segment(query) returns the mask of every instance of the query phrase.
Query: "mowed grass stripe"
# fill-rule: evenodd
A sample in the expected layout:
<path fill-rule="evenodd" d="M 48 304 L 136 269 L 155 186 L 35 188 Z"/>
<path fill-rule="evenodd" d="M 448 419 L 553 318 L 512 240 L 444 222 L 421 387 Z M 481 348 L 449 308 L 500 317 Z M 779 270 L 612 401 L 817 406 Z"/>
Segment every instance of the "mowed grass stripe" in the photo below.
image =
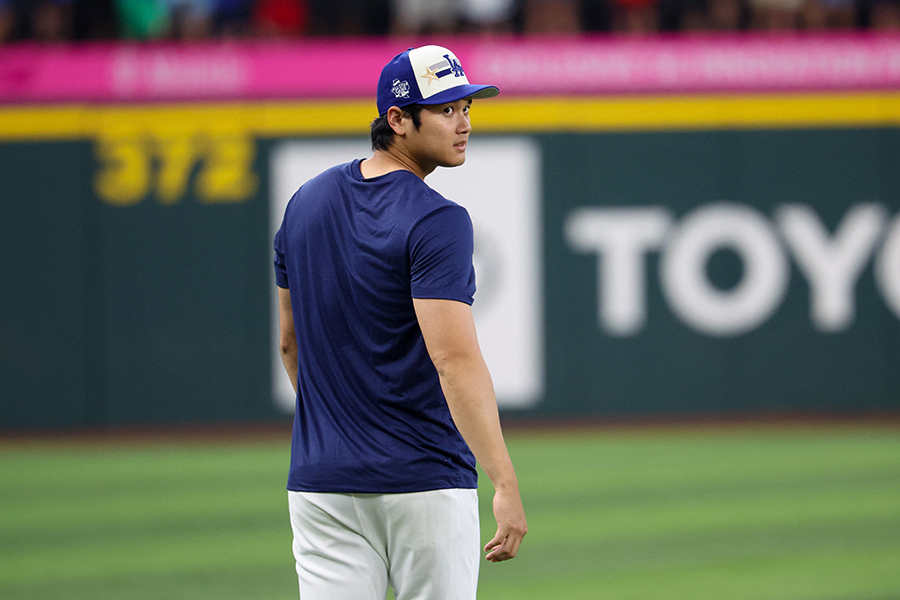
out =
<path fill-rule="evenodd" d="M 108 548 L 126 548 L 133 543 L 150 551 L 157 546 L 168 556 L 165 541 L 175 538 L 184 540 L 182 547 L 190 545 L 192 536 L 201 540 L 228 532 L 235 538 L 255 538 L 254 532 L 278 529 L 284 534 L 286 525 L 285 458 L 286 444 L 262 448 L 243 446 L 238 449 L 201 447 L 117 448 L 107 451 L 89 448 L 68 448 L 62 461 L 59 450 L 39 449 L 32 452 L 8 453 L 24 460 L 7 462 L 11 466 L 18 463 L 22 485 L 1 495 L 0 506 L 0 548 L 15 548 L 15 554 L 0 564 L 0 580 L 27 577 L 30 564 L 40 565 L 58 548 L 78 550 L 75 559 L 69 558 L 65 565 L 74 565 L 81 559 L 100 565 L 116 564 L 101 554 Z M 32 475 L 41 469 L 45 462 L 49 473 L 42 490 Z M 146 555 L 139 568 L 154 568 L 154 560 Z M 63 571 L 82 568 L 62 566 Z M 281 486 L 282 494 L 273 494 Z"/>
<path fill-rule="evenodd" d="M 897 600 L 898 596 L 895 570 L 900 553 L 896 551 L 850 549 L 845 552 L 816 551 L 794 555 L 790 558 L 759 556 L 719 557 L 701 562 L 677 559 L 678 554 L 661 555 L 651 549 L 636 556 L 627 550 L 610 556 L 607 564 L 604 555 L 595 556 L 590 548 L 572 546 L 554 560 L 523 560 L 540 574 L 523 573 L 519 577 L 501 578 L 490 576 L 484 568 L 478 596 L 488 598 L 565 598 L 569 600 L 683 600 L 687 599 L 738 600 Z"/>
<path fill-rule="evenodd" d="M 93 494 L 98 484 L 128 492 L 138 486 L 149 489 L 180 486 L 182 482 L 200 479 L 208 484 L 224 486 L 233 485 L 234 478 L 287 478 L 289 439 L 283 442 L 251 443 L 206 443 L 198 442 L 183 444 L 164 441 L 156 445 L 137 441 L 133 447 L 125 443 L 102 442 L 92 447 L 88 442 L 18 444 L 0 445 L 0 455 L 8 458 L 3 467 L 3 480 L 0 485 L 6 488 L 5 481 L 14 482 L 16 486 L 3 490 L 14 496 L 42 495 L 50 486 L 65 487 L 69 492 Z M 232 461 L 227 467 L 227 476 L 223 476 L 223 459 Z"/>
<path fill-rule="evenodd" d="M 134 574 L 126 571 L 97 581 L 79 581 L 71 582 L 50 580 L 25 586 L 6 586 L 1 589 L 5 598 L 20 600 L 54 599 L 79 600 L 121 600 L 125 599 L 148 600 L 192 600 L 210 598 L 269 600 L 297 600 L 296 579 L 292 571 L 292 563 L 263 567 L 253 564 L 243 567 L 224 569 L 213 572 L 193 571 L 189 573 L 170 573 L 164 576 L 153 574 Z"/>
<path fill-rule="evenodd" d="M 135 489 L 128 492 L 105 492 L 103 487 L 98 487 L 91 495 L 70 495 L 63 489 L 55 491 L 48 496 L 27 503 L 21 502 L 3 503 L 3 517 L 0 523 L 0 543 L 20 537 L 25 541 L 30 537 L 46 532 L 58 537 L 68 530 L 79 533 L 85 530 L 114 531 L 117 526 L 126 526 L 134 533 L 157 530 L 161 522 L 189 531 L 210 526 L 221 526 L 221 515 L 229 515 L 231 524 L 253 524 L 273 509 L 283 512 L 287 504 L 287 491 L 277 503 L 270 490 L 264 487 L 245 489 L 222 489 L 212 486 L 197 494 L 196 487 L 186 487 L 182 489 Z"/>
<path fill-rule="evenodd" d="M 507 564 L 482 566 L 480 597 L 496 599 L 597 598 L 679 600 L 883 600 L 900 598 L 900 434 L 896 428 L 858 427 L 649 430 L 544 433 L 510 432 L 507 436 L 519 474 L 531 531 L 519 557 Z M 279 442 L 160 444 L 0 445 L 0 597 L 23 600 L 64 597 L 68 600 L 143 599 L 296 600 L 284 487 L 289 440 Z M 481 492 L 484 539 L 493 533 L 490 486 L 484 478 Z"/>
<path fill-rule="evenodd" d="M 660 497 L 651 501 L 622 504 L 586 503 L 579 507 L 564 503 L 556 507 L 528 507 L 530 517 L 547 525 L 546 529 L 534 530 L 532 538 L 579 540 L 593 540 L 599 532 L 608 539 L 678 535 L 687 533 L 746 532 L 762 529 L 783 528 L 796 529 L 806 527 L 822 528 L 834 524 L 850 524 L 861 526 L 874 523 L 889 527 L 896 522 L 900 495 L 897 486 L 869 485 L 858 490 L 796 494 L 749 494 L 728 499 L 708 498 L 671 503 Z M 590 519 L 592 527 L 584 527 L 583 519 Z M 900 533 L 900 525 L 895 529 Z"/>
<path fill-rule="evenodd" d="M 269 529 L 185 531 L 161 528 L 157 535 L 132 534 L 126 529 L 117 536 L 86 536 L 79 542 L 60 543 L 52 538 L 46 539 L 45 547 L 38 551 L 17 552 L 4 558 L 4 566 L 0 572 L 0 581 L 15 585 L 31 583 L 62 582 L 74 583 L 102 581 L 120 576 L 151 575 L 159 577 L 195 575 L 202 578 L 231 569 L 246 570 L 252 567 L 264 568 L 277 562 L 291 569 L 290 548 L 291 537 L 289 528 L 276 531 Z"/>
<path fill-rule="evenodd" d="M 527 551 L 503 569 L 483 569 L 481 591 L 491 597 L 558 598 L 562 589 L 566 598 L 710 598 L 881 598 L 886 593 L 900 599 L 900 576 L 893 569 L 900 547 L 900 439 L 894 430 L 823 429 L 672 432 L 657 434 L 587 434 L 535 440 L 514 449 L 530 523 Z M 780 586 L 784 569 L 793 574 L 788 585 Z M 721 579 L 731 584 L 704 585 Z"/>
<path fill-rule="evenodd" d="M 561 492 L 583 484 L 589 488 L 604 483 L 616 487 L 669 482 L 673 485 L 691 485 L 692 480 L 708 481 L 712 478 L 731 481 L 815 473 L 831 474 L 860 469 L 871 470 L 888 469 L 897 474 L 897 457 L 898 433 L 890 429 L 846 429 L 833 427 L 786 429 L 752 428 L 700 429 L 696 432 L 674 430 L 631 434 L 614 432 L 578 433 L 557 437 L 536 435 L 528 438 L 528 443 L 519 448 L 519 454 L 527 463 L 520 468 L 541 471 L 542 483 L 568 483 L 565 487 L 549 486 Z M 580 477 L 574 481 L 568 480 L 572 472 L 580 472 Z"/>
<path fill-rule="evenodd" d="M 97 448 L 82 445 L 65 448 L 10 449 L 2 452 L 5 464 L 18 466 L 4 472 L 0 501 L 0 591 L 5 584 L 112 581 L 122 576 L 154 575 L 160 577 L 195 574 L 200 577 L 225 570 L 263 568 L 274 563 L 291 568 L 289 527 L 286 512 L 286 444 L 251 445 L 121 446 Z M 19 486 L 8 486 L 10 472 L 19 474 Z M 35 476 L 46 465 L 43 487 Z"/>

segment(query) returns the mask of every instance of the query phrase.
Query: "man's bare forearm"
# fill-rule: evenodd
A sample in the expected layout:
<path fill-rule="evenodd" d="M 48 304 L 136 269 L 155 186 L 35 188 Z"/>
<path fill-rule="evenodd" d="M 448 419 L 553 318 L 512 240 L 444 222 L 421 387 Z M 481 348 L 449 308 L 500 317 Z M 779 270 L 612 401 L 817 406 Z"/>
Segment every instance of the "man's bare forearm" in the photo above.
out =
<path fill-rule="evenodd" d="M 439 368 L 442 388 L 455 424 L 495 488 L 518 487 L 516 475 L 503 436 L 491 379 L 487 368 L 482 358 L 478 356 L 450 359 Z"/>
<path fill-rule="evenodd" d="M 473 317 L 469 305 L 455 301 L 413 299 L 417 317 L 431 358 L 440 378 L 441 386 L 451 414 L 456 426 L 494 486 L 493 512 L 497 522 L 497 532 L 485 547 L 486 559 L 492 562 L 499 562 L 515 557 L 522 539 L 527 532 L 527 525 L 518 488 L 518 481 L 503 436 L 491 378 L 478 344 Z"/>
<path fill-rule="evenodd" d="M 527 532 L 527 525 L 518 485 L 518 480 L 502 434 L 497 407 L 489 372 L 479 352 L 476 356 L 457 360 L 440 368 L 442 388 L 456 426 L 493 484 L 495 491 L 492 506 L 497 525 L 497 531 L 491 540 L 485 545 L 486 559 L 491 562 L 501 562 L 515 557 L 524 536 Z"/>
<path fill-rule="evenodd" d="M 297 376 L 298 378 L 298 353 L 296 343 L 295 343 L 290 347 L 281 346 L 281 356 L 284 367 L 289 377 L 295 392 L 296 393 L 298 389 Z"/>
<path fill-rule="evenodd" d="M 292 309 L 290 293 L 288 289 L 278 287 L 277 291 L 279 306 L 279 328 L 280 332 L 279 347 L 280 353 L 284 367 L 289 377 L 295 392 L 298 390 L 298 349 Z"/>

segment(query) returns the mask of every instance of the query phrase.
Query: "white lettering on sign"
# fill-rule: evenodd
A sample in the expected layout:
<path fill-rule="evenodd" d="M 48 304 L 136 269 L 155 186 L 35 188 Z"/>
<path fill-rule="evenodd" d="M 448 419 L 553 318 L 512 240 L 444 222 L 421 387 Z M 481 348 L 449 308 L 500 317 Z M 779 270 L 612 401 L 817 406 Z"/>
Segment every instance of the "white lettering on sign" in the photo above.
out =
<path fill-rule="evenodd" d="M 629 335 L 640 330 L 646 321 L 645 274 L 644 255 L 661 245 L 673 219 L 669 211 L 660 207 L 638 207 L 640 208 L 581 209 L 572 214 L 567 223 L 566 235 L 571 245 L 580 252 L 597 252 L 597 270 L 598 320 L 605 329 L 617 335 Z"/>
<path fill-rule="evenodd" d="M 887 208 L 874 202 L 851 206 L 833 233 L 828 231 L 812 207 L 802 204 L 784 204 L 774 211 L 774 222 L 756 209 L 739 203 L 719 202 L 699 207 L 677 221 L 665 207 L 584 207 L 571 212 L 565 224 L 565 237 L 574 251 L 597 254 L 597 319 L 602 330 L 614 336 L 632 336 L 644 328 L 647 318 L 646 254 L 656 251 L 660 252 L 659 275 L 663 296 L 675 315 L 694 330 L 715 337 L 729 337 L 751 332 L 772 317 L 781 305 L 788 288 L 791 258 L 810 287 L 810 323 L 821 332 L 841 332 L 851 327 L 856 314 L 855 292 L 860 275 L 874 254 L 876 285 L 889 308 L 900 318 L 900 215 L 889 225 Z M 714 252 L 729 248 L 740 258 L 743 268 L 740 280 L 727 290 L 719 288 L 710 281 L 707 267 Z"/>
<path fill-rule="evenodd" d="M 787 290 L 789 267 L 778 239 L 765 217 L 752 208 L 740 204 L 720 203 L 699 208 L 685 217 L 680 227 L 673 231 L 661 257 L 660 268 L 664 294 L 675 314 L 698 331 L 717 336 L 733 336 L 751 331 L 767 320 L 778 308 Z M 709 281 L 706 266 L 714 252 L 729 247 L 741 258 L 744 267 L 742 279 L 732 289 L 720 290 Z"/>
<path fill-rule="evenodd" d="M 785 205 L 777 211 L 775 217 L 798 267 L 809 283 L 811 320 L 821 331 L 840 331 L 845 329 L 853 322 L 855 315 L 854 295 L 857 281 L 866 265 L 881 234 L 887 216 L 884 207 L 876 204 L 860 204 L 850 208 L 834 235 L 830 235 L 812 208 L 806 205 Z"/>
<path fill-rule="evenodd" d="M 900 317 L 900 215 L 898 215 L 889 226 L 881 250 L 876 257 L 875 268 L 876 282 L 888 306 L 899 319 Z"/>

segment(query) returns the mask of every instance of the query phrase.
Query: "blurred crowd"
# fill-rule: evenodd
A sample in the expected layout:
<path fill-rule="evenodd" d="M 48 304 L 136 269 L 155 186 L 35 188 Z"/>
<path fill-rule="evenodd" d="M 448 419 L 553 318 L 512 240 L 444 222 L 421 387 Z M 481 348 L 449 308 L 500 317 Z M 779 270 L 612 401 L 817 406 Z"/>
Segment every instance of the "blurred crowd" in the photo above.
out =
<path fill-rule="evenodd" d="M 811 31 L 834 30 L 900 30 L 900 0 L 0 0 L 0 43 L 24 40 L 47 42 L 87 40 L 192 40 L 234 38 L 290 38 L 316 36 L 367 36 L 446 34 L 493 35 L 570 35 L 582 33 L 607 32 L 636 35 L 664 32 L 766 31 L 781 30 Z"/>

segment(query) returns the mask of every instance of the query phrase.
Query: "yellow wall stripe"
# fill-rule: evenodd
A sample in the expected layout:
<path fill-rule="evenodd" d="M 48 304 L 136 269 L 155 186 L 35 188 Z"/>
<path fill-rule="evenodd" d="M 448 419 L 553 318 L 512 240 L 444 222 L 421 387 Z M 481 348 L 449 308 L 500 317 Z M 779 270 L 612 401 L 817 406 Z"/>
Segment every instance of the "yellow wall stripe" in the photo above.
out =
<path fill-rule="evenodd" d="M 501 130 L 510 126 L 528 131 L 563 131 L 586 132 L 644 130 L 676 130 L 734 128 L 738 129 L 890 126 L 900 124 L 900 93 L 871 93 L 867 94 L 802 95 L 685 96 L 633 97 L 572 99 L 521 99 L 490 105 L 486 102 L 476 107 L 473 118 L 487 130 Z"/>
<path fill-rule="evenodd" d="M 476 102 L 472 115 L 474 130 L 493 132 L 590 132 L 657 130 L 870 127 L 900 125 L 900 91 L 832 94 L 770 94 L 562 98 L 510 98 Z M 206 103 L 150 105 L 80 105 L 0 106 L 0 141 L 89 139 L 108 134 L 209 130 L 264 137 L 366 134 L 375 111 L 372 100 L 306 102 L 269 101 L 248 103 Z"/>
<path fill-rule="evenodd" d="M 86 137 L 87 133 L 85 126 L 85 117 L 89 109 L 81 106 L 53 107 L 12 107 L 0 106 L 0 140 L 14 140 L 70 139 Z"/>

